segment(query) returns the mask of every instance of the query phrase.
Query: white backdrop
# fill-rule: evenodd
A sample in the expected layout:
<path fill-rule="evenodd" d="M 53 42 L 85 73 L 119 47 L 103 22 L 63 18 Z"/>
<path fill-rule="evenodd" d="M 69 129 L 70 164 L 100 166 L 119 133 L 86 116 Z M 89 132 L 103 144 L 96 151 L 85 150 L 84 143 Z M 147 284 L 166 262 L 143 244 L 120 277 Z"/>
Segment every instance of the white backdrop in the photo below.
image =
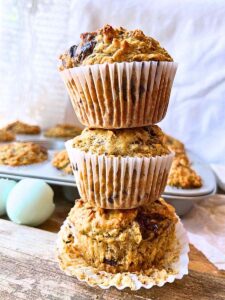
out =
<path fill-rule="evenodd" d="M 167 116 L 160 124 L 164 130 L 183 141 L 189 149 L 196 153 L 207 162 L 221 163 L 225 164 L 225 26 L 225 2 L 221 0 L 163 0 L 159 1 L 141 0 L 94 0 L 65 0 L 44 0 L 37 0 L 30 3 L 36 3 L 30 16 L 30 7 L 25 15 L 23 7 L 24 18 L 30 20 L 33 29 L 31 36 L 36 34 L 33 46 L 32 58 L 28 58 L 32 67 L 28 67 L 25 80 L 29 79 L 30 85 L 25 84 L 26 95 L 21 91 L 17 103 L 27 99 L 24 107 L 18 115 L 35 120 L 45 126 L 69 117 L 66 111 L 66 94 L 56 69 L 57 57 L 60 52 L 78 41 L 80 33 L 96 29 L 107 23 L 132 29 L 140 28 L 146 33 L 158 39 L 179 64 Z M 7 96 L 8 87 L 13 84 L 7 76 L 7 82 L 1 67 L 0 72 L 0 121 L 9 116 L 9 96 Z M 2 98 L 1 86 L 4 86 L 5 93 Z M 11 103 L 13 98 L 12 89 L 10 89 Z M 7 1 L 7 6 L 16 1 Z M 23 72 L 25 60 L 20 68 Z M 31 92 L 33 86 L 36 86 L 35 92 Z M 38 86 L 33 80 L 33 76 L 37 80 Z M 28 27 L 22 24 L 23 30 Z M 26 7 L 28 2 L 22 1 Z M 2 63 L 0 54 L 0 68 Z M 14 72 L 18 71 L 14 65 Z M 30 55 L 28 50 L 26 57 Z M 24 42 L 25 38 L 18 43 Z M 24 44 L 19 46 L 23 48 Z"/>

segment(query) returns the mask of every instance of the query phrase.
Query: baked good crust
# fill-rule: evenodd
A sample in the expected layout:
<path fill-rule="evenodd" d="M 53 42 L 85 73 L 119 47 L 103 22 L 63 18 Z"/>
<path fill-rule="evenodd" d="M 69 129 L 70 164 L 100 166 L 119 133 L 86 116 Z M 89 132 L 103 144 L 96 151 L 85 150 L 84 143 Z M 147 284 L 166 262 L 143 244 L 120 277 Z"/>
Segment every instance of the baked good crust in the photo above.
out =
<path fill-rule="evenodd" d="M 106 25 L 95 32 L 88 32 L 81 34 L 81 41 L 78 46 L 74 45 L 65 53 L 60 56 L 62 63 L 60 69 L 71 68 L 83 65 L 88 65 L 108 63 L 121 62 L 146 61 L 173 61 L 172 57 L 168 53 L 165 49 L 160 46 L 159 42 L 152 38 L 147 36 L 140 30 L 136 30 L 130 31 L 123 28 L 114 28 L 110 25 Z"/>
<path fill-rule="evenodd" d="M 58 152 L 57 152 L 54 157 L 52 161 L 52 165 L 58 169 L 61 170 L 67 174 L 72 174 L 72 169 L 68 155 L 67 151 L 66 150 L 62 150 Z"/>
<path fill-rule="evenodd" d="M 137 272 L 146 270 L 155 265 L 159 269 L 167 251 L 174 246 L 175 238 L 175 226 L 177 219 L 173 208 L 160 199 L 149 206 L 128 210 L 106 210 L 91 206 L 87 203 L 80 200 L 76 202 L 75 206 L 71 211 L 68 217 L 68 221 L 71 227 L 72 237 L 74 249 L 78 251 L 88 264 L 100 270 L 113 273 L 122 272 Z"/>
<path fill-rule="evenodd" d="M 47 150 L 44 147 L 34 143 L 28 142 L 16 142 L 9 144 L 0 146 L 0 165 L 19 166 L 24 165 L 28 165 L 41 162 L 47 160 L 48 156 Z"/>
<path fill-rule="evenodd" d="M 39 134 L 41 132 L 40 127 L 36 125 L 31 125 L 20 121 L 16 121 L 14 122 L 9 124 L 4 128 L 7 130 L 9 130 L 16 134 Z"/>
<path fill-rule="evenodd" d="M 0 142 L 9 142 L 15 140 L 15 134 L 13 133 L 8 130 L 4 129 L 0 129 Z"/>
<path fill-rule="evenodd" d="M 176 139 L 171 136 L 165 134 L 163 141 L 164 140 L 170 150 L 171 151 L 175 152 L 175 156 L 173 160 L 168 179 L 167 183 L 168 185 L 184 189 L 199 188 L 202 186 L 202 180 L 201 178 L 191 166 L 191 164 L 185 150 L 185 147 L 183 143 Z"/>
<path fill-rule="evenodd" d="M 81 135 L 76 137 L 73 142 L 73 147 L 85 152 L 89 152 L 100 155 L 104 154 L 107 155 L 136 157 L 134 156 L 143 157 L 148 157 L 165 155 L 171 153 L 167 147 L 163 142 L 163 134 L 160 128 L 156 124 L 148 127 L 127 129 L 114 130 L 94 129 L 84 129 Z"/>

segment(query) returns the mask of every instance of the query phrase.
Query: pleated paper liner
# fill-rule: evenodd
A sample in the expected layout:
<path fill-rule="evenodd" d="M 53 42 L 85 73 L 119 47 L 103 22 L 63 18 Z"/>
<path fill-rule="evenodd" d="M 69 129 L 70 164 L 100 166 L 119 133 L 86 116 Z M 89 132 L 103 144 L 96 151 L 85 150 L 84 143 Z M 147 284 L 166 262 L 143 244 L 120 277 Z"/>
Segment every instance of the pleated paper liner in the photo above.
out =
<path fill-rule="evenodd" d="M 169 101 L 171 89 L 177 68 L 177 64 L 173 62 L 159 62 L 151 61 L 149 62 L 130 62 L 82 66 L 63 70 L 61 74 L 70 96 L 75 111 L 81 123 L 88 127 L 101 128 L 123 128 L 142 127 L 160 122 L 164 117 L 166 113 Z"/>
<path fill-rule="evenodd" d="M 66 147 L 75 177 L 76 182 L 81 198 L 87 201 L 92 205 L 108 209 L 128 209 L 137 207 L 151 202 L 159 198 L 164 190 L 166 185 L 169 172 L 172 162 L 174 154 L 172 153 L 167 155 L 151 157 L 119 157 L 103 155 L 98 155 L 84 152 L 72 147 L 73 140 L 66 141 Z"/>
<path fill-rule="evenodd" d="M 188 264 L 189 260 L 188 256 L 189 248 L 187 235 L 180 220 L 176 225 L 176 235 L 177 243 L 174 244 L 174 249 L 171 250 L 171 253 L 167 253 L 168 256 L 173 256 L 174 260 L 168 264 L 166 264 L 164 269 L 158 269 L 156 268 L 151 270 L 151 275 L 140 274 L 127 272 L 114 274 L 103 271 L 99 271 L 95 268 L 91 266 L 88 266 L 84 260 L 74 248 L 71 244 L 67 244 L 68 236 L 74 235 L 72 228 L 68 221 L 66 219 L 58 235 L 57 246 L 57 256 L 61 270 L 63 270 L 67 275 L 76 277 L 78 280 L 83 281 L 92 286 L 98 286 L 103 289 L 107 289 L 113 286 L 121 290 L 128 287 L 133 290 L 137 290 L 143 287 L 144 288 L 149 289 L 156 285 L 160 287 L 167 283 L 172 283 L 176 279 L 182 279 L 184 275 L 188 275 Z"/>

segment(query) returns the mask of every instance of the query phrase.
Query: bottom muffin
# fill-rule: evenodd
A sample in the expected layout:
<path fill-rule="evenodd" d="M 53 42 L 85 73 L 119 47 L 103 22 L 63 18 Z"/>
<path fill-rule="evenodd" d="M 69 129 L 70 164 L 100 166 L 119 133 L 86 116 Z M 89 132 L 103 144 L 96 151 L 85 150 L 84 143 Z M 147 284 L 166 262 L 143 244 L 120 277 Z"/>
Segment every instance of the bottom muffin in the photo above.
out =
<path fill-rule="evenodd" d="M 68 235 L 65 243 L 74 251 L 78 251 L 88 265 L 95 267 L 100 271 L 104 271 L 112 273 L 125 272 L 141 272 L 153 267 L 162 268 L 165 264 L 165 257 L 168 263 L 173 257 L 169 258 L 167 254 L 173 247 L 176 242 L 175 229 L 177 218 L 173 208 L 161 199 L 156 201 L 150 206 L 127 210 L 107 210 L 91 206 L 86 202 L 79 200 L 72 209 L 67 219 L 68 225 L 71 231 Z"/>

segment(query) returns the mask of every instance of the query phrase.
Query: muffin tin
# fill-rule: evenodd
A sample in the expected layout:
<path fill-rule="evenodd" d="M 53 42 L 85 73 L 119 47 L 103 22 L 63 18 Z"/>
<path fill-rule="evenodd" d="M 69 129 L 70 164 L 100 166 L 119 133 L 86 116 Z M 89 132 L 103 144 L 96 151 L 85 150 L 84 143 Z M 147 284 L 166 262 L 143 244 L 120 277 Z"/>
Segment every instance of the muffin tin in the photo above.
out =
<path fill-rule="evenodd" d="M 33 142 L 38 143 L 44 146 L 48 149 L 49 158 L 46 162 L 26 166 L 14 167 L 0 165 L 0 177 L 18 180 L 28 177 L 35 178 L 41 178 L 50 184 L 62 186 L 65 197 L 70 201 L 74 201 L 77 190 L 74 180 L 74 176 L 72 175 L 66 174 L 52 166 L 51 162 L 53 157 L 56 152 L 65 148 L 64 141 L 63 139 L 58 139 L 44 138 L 40 135 L 32 136 L 24 135 L 20 135 L 17 140 Z M 216 192 L 216 180 L 213 172 L 208 166 L 201 162 L 201 160 L 190 152 L 188 152 L 188 155 L 193 164 L 192 166 L 203 179 L 203 187 L 196 189 L 181 189 L 174 187 L 167 186 L 162 196 L 171 204 L 175 207 L 179 215 L 183 215 L 189 211 L 195 202 L 206 198 Z"/>

